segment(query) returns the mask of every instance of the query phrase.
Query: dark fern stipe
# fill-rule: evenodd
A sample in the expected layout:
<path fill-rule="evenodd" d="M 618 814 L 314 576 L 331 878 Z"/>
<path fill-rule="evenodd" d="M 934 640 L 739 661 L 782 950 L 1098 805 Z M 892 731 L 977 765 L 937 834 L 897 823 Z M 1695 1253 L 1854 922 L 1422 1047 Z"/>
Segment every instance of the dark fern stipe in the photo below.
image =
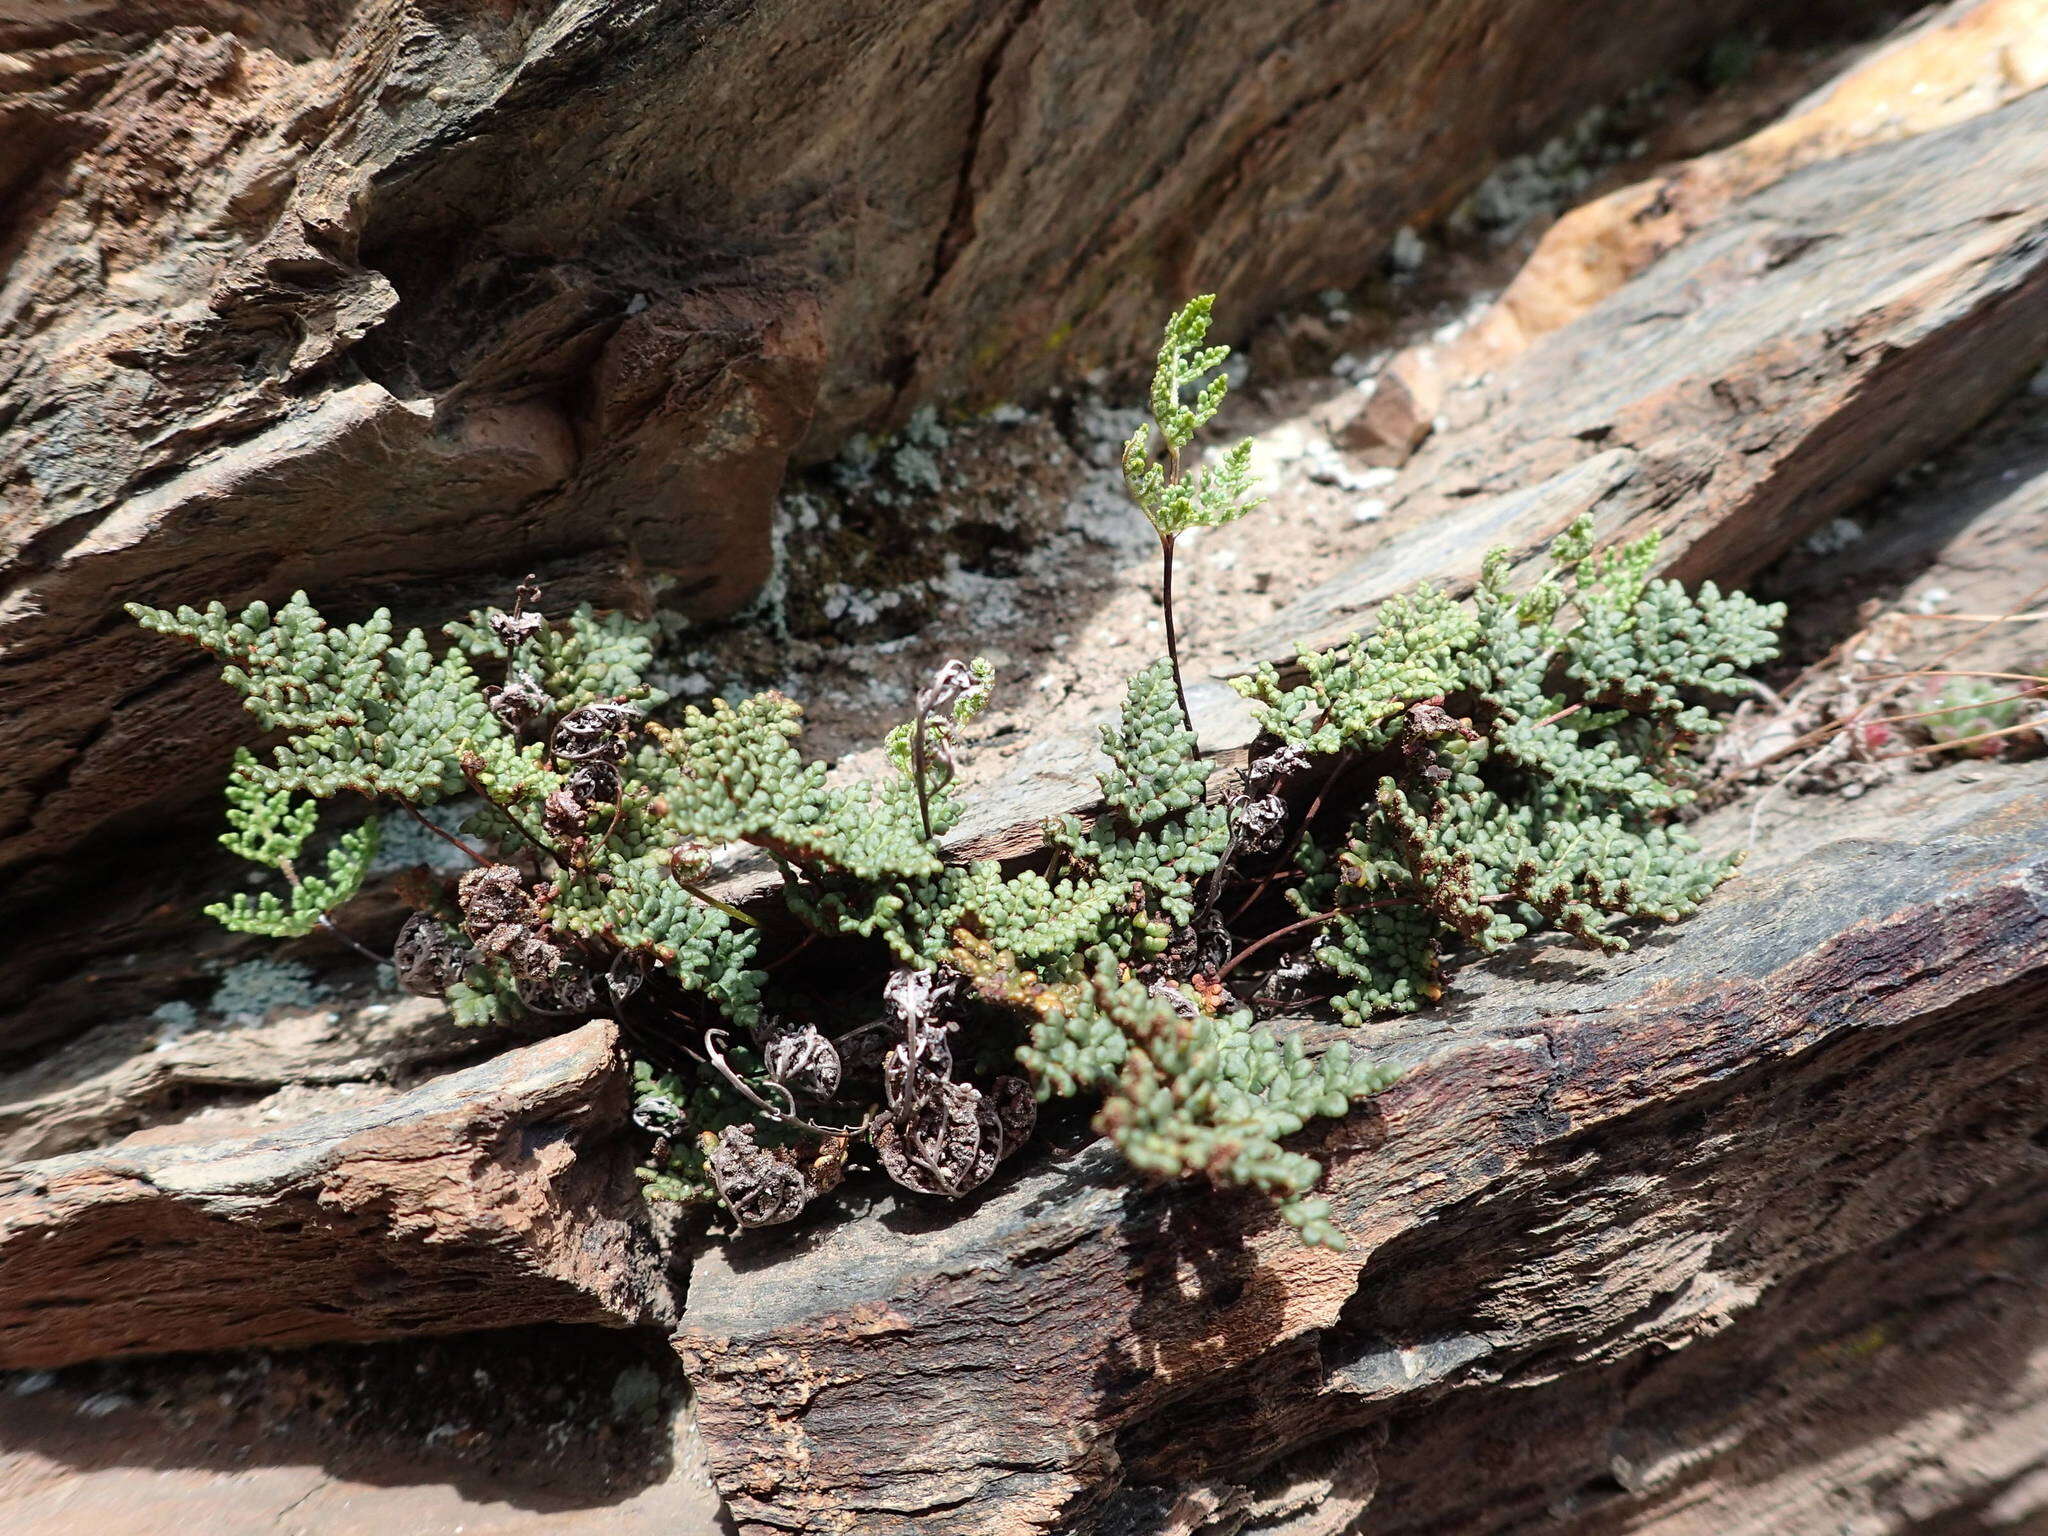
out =
<path fill-rule="evenodd" d="M 1197 751 L 1172 654 L 1137 673 L 1104 740 L 1100 815 L 1045 824 L 1046 856 L 1025 868 L 947 857 L 942 840 L 960 819 L 955 751 L 994 683 L 986 662 L 948 662 L 887 740 L 892 769 L 878 781 L 842 787 L 799 751 L 800 706 L 774 693 L 670 712 L 650 685 L 655 627 L 586 607 L 551 619 L 526 585 L 511 606 L 447 625 L 443 647 L 379 614 L 334 627 L 299 593 L 281 608 L 129 609 L 143 625 L 210 650 L 276 747 L 238 753 L 228 786 L 228 847 L 275 873 L 277 883 L 207 909 L 231 928 L 279 937 L 306 935 L 362 889 L 376 854 L 376 820 L 364 820 L 309 857 L 322 804 L 350 793 L 416 813 L 451 799 L 472 808 L 451 840 L 468 862 L 453 878 L 412 869 L 397 884 L 411 910 L 390 957 L 398 982 L 474 1025 L 616 1017 L 638 1048 L 636 1120 L 652 1139 L 648 1195 L 718 1205 L 741 1227 L 787 1222 L 866 1161 L 918 1194 L 957 1198 L 981 1185 L 1032 1136 L 1039 1102 L 1081 1094 L 1099 1102 L 1093 1124 L 1148 1181 L 1193 1176 L 1264 1191 L 1307 1242 L 1342 1244 L 1314 1190 L 1322 1170 L 1285 1139 L 1390 1084 L 1392 1070 L 1340 1045 L 1316 1057 L 1255 1021 L 1259 1003 L 1325 994 L 1350 1024 L 1433 1001 L 1450 952 L 1491 951 L 1548 928 L 1595 949 L 1625 948 L 1624 923 L 1686 916 L 1729 874 L 1675 825 L 1696 743 L 1720 729 L 1709 706 L 1747 686 L 1741 671 L 1771 657 L 1782 609 L 1651 578 L 1655 539 L 1600 553 L 1584 520 L 1555 542 L 1548 575 L 1518 594 L 1497 551 L 1469 605 L 1427 589 L 1383 605 L 1375 631 L 1299 658 L 1299 683 L 1266 666 L 1240 682 L 1265 734 L 1250 766 L 1219 783 Z M 1205 297 L 1169 325 L 1151 405 L 1168 457 L 1153 463 L 1150 426 L 1127 445 L 1126 473 L 1171 562 L 1173 535 L 1255 506 L 1245 444 L 1190 473 L 1182 459 L 1225 396 Z M 781 873 L 780 898 L 742 911 L 711 888 L 715 856 L 736 844 L 760 850 Z M 830 947 L 835 974 L 873 977 L 873 1005 L 821 1002 L 782 961 L 812 942 Z"/>

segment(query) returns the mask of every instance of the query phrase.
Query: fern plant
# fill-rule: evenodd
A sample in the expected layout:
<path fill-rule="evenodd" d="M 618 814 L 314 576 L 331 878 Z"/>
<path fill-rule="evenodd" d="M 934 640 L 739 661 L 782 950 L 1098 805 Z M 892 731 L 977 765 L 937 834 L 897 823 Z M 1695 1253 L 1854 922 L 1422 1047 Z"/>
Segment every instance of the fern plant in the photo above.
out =
<path fill-rule="evenodd" d="M 1598 553 L 1584 521 L 1556 542 L 1550 574 L 1519 593 L 1496 555 L 1469 608 L 1427 589 L 1383 606 L 1376 631 L 1299 658 L 1299 681 L 1266 666 L 1241 682 L 1265 733 L 1248 768 L 1219 778 L 1199 755 L 1171 643 L 1172 540 L 1253 505 L 1245 444 L 1190 477 L 1180 457 L 1221 402 L 1223 348 L 1204 348 L 1210 301 L 1197 299 L 1169 325 L 1152 394 L 1153 424 L 1126 445 L 1125 474 L 1163 546 L 1170 654 L 1131 678 L 1117 719 L 1104 729 L 1099 813 L 1043 826 L 1044 857 L 1020 867 L 950 856 L 943 841 L 962 816 L 955 753 L 994 684 L 985 662 L 947 662 L 888 739 L 888 771 L 872 782 L 841 785 L 801 752 L 801 708 L 773 692 L 669 713 L 648 684 L 654 627 L 585 607 L 551 621 L 528 584 L 511 605 L 447 625 L 441 645 L 379 613 L 361 625 L 330 626 L 300 594 L 277 611 L 130 607 L 141 624 L 208 648 L 275 745 L 238 754 L 228 787 L 229 846 L 283 882 L 208 909 L 231 927 L 283 938 L 307 933 L 361 890 L 375 852 L 375 820 L 358 821 L 312 859 L 322 803 L 352 797 L 401 806 L 465 854 L 459 878 L 409 870 L 398 885 L 411 910 L 390 955 L 399 981 L 475 1025 L 617 1019 L 637 1051 L 635 1116 L 653 1140 L 649 1195 L 717 1204 L 742 1227 L 788 1221 L 865 1161 L 918 1194 L 954 1198 L 981 1186 L 1031 1136 L 1037 1102 L 1076 1095 L 1098 1100 L 1094 1125 L 1147 1181 L 1193 1176 L 1265 1192 L 1307 1242 L 1341 1244 L 1309 1158 L 1286 1139 L 1393 1081 L 1386 1066 L 1340 1048 L 1309 1059 L 1297 1041 L 1255 1022 L 1259 1005 L 1324 989 L 1349 1022 L 1429 1002 L 1453 952 L 1489 952 L 1546 927 L 1597 949 L 1624 945 L 1623 925 L 1689 913 L 1726 874 L 1674 826 L 1692 744 L 1718 727 L 1706 707 L 1770 652 L 1777 609 L 1652 579 L 1654 541 Z M 718 859 L 733 847 L 757 848 L 781 873 L 780 895 L 742 910 L 718 894 Z M 837 982 L 823 998 L 794 961 L 814 943 Z M 457 795 L 476 807 L 452 834 L 423 811 Z"/>
<path fill-rule="evenodd" d="M 1160 541 L 1162 570 L 1162 606 L 1174 692 L 1185 725 L 1194 730 L 1182 679 L 1174 603 L 1174 557 L 1177 538 L 1192 528 L 1222 526 L 1241 517 L 1261 503 L 1251 478 L 1251 440 L 1241 440 L 1214 463 L 1188 474 L 1182 459 L 1197 433 L 1213 419 L 1228 393 L 1228 381 L 1220 371 L 1229 357 L 1229 347 L 1203 347 L 1210 326 L 1214 295 L 1201 295 L 1184 304 L 1167 325 L 1150 392 L 1151 420 L 1139 426 L 1124 447 L 1120 463 L 1129 494 L 1145 515 Z M 1154 430 L 1165 449 L 1163 461 L 1155 457 Z"/>
<path fill-rule="evenodd" d="M 1505 551 L 1489 556 L 1470 611 L 1429 588 L 1383 606 L 1378 631 L 1298 659 L 1307 681 L 1286 687 L 1270 665 L 1238 681 L 1263 729 L 1328 774 L 1347 775 L 1364 790 L 1334 836 L 1305 828 L 1295 859 L 1304 876 L 1285 895 L 1314 937 L 1313 959 L 1346 984 L 1333 1001 L 1347 1022 L 1419 1007 L 1439 996 L 1442 959 L 1453 946 L 1490 953 L 1542 929 L 1559 929 L 1591 949 L 1626 949 L 1620 924 L 1685 917 L 1732 871 L 1734 859 L 1709 859 L 1670 816 L 1693 797 L 1684 780 L 1691 747 L 1720 728 L 1702 702 L 1743 688 L 1741 670 L 1772 657 L 1783 609 L 1704 585 L 1696 595 L 1651 577 L 1657 536 L 1596 555 L 1590 518 L 1581 518 L 1554 545 L 1550 572 L 1526 593 L 1511 591 Z"/>

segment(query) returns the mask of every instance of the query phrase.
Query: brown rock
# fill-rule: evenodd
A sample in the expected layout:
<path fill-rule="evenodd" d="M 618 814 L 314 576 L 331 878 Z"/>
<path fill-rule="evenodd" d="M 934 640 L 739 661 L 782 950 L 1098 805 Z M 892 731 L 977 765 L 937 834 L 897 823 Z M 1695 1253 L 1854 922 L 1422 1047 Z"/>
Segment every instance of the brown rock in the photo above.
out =
<path fill-rule="evenodd" d="M 1375 1531 L 1719 1531 L 1718 1496 L 1763 1532 L 1821 1528 L 1769 1524 L 1739 1469 L 1803 1464 L 1813 1511 L 1863 1498 L 1887 1466 L 1917 1465 L 1916 1415 L 1953 1460 L 1926 1480 L 1922 1513 L 1967 1506 L 2043 1455 L 2028 1433 L 2048 1399 L 2048 1301 L 1999 1274 L 2029 1274 L 2048 1241 L 2039 1142 L 2048 1135 L 2048 1044 L 2034 1024 L 2048 992 L 2048 775 L 2038 764 L 1965 786 L 1937 775 L 1875 793 L 1727 888 L 1700 916 L 1611 960 L 1553 949 L 1465 968 L 1438 1015 L 1376 1026 L 1359 1043 L 1409 1067 L 1371 1112 L 1310 1136 L 1348 1252 L 1305 1251 L 1263 1205 L 1190 1188 L 1136 1191 L 1099 1143 L 1024 1174 L 964 1216 L 912 1209 L 708 1253 L 695 1269 L 680 1340 L 714 1474 L 744 1532 L 1343 1531 L 1368 1499 Z M 1854 1429 L 1790 1414 L 1796 1446 L 1771 1440 L 1781 1400 L 1818 1410 L 1855 1392 L 1842 1370 L 1857 1357 L 1897 1395 L 1859 1401 Z M 1986 1463 L 1937 1411 L 1944 1395 L 2013 1411 L 1985 1426 Z M 1826 1446 L 1869 1455 L 1830 1473 Z M 1956 1351 L 2001 1373 L 1975 1379 Z M 1703 1495 L 1700 1466 L 1725 1455 Z"/>
<path fill-rule="evenodd" d="M 1669 571 L 1688 579 L 1738 580 L 1973 425 L 2048 359 L 2048 98 L 2040 91 L 1994 113 L 1864 154 L 1814 165 L 1750 199 L 1564 330 L 1545 338 L 1476 395 L 1472 426 L 1433 439 L 1412 464 L 1389 524 L 1424 524 L 1470 498 L 1530 486 L 1607 451 L 1636 455 L 1630 479 L 1603 500 L 1597 518 L 1606 537 L 1664 530 Z"/>
<path fill-rule="evenodd" d="M 1370 392 L 1332 434 L 1338 443 L 1373 464 L 1392 466 L 1404 464 L 1432 430 L 1443 399 L 1442 381 L 1431 350 L 1418 349 L 1403 354 L 1383 371 Z"/>
<path fill-rule="evenodd" d="M 2048 1511 L 2048 1308 L 2035 1288 L 2013 1285 L 2048 1257 L 2048 1055 L 2034 1022 L 2048 997 L 2048 767 L 1991 768 L 1890 781 L 1854 802 L 1824 799 L 1702 913 L 1617 961 L 1543 950 L 1466 968 L 1444 1011 L 1375 1027 L 1354 1041 L 1415 1064 L 1376 1113 L 1311 1136 L 1353 1249 L 1302 1255 L 1252 1200 L 1224 1211 L 1202 1190 L 1131 1192 L 1099 1144 L 991 1194 L 963 1223 L 909 1208 L 710 1255 L 695 1274 L 680 1346 L 722 1489 L 745 1530 L 1175 1534 L 1542 1531 L 1558 1536 L 1820 1536 L 2030 1529 Z M 1761 390 L 1734 443 L 1754 454 L 1726 474 L 1706 450 L 1674 534 L 1706 571 L 1751 566 L 1816 513 L 1847 509 L 1866 458 L 1897 455 L 1895 399 L 1828 326 L 1876 343 L 1911 388 L 1916 430 L 1962 429 L 1981 406 L 1941 398 L 1936 373 L 1990 399 L 2043 344 L 2038 278 L 2006 257 L 1957 259 L 1943 198 L 1981 208 L 1982 227 L 2025 222 L 2013 248 L 2023 267 L 2037 248 L 2041 197 L 1969 168 L 2040 134 L 2041 102 L 1851 163 L 1814 168 L 1742 214 L 1744 232 L 1797 230 L 1802 198 L 1847 248 L 1824 276 L 1680 253 L 1525 359 L 1503 413 L 1430 446 L 1410 480 L 1448 454 L 1514 461 L 1513 425 L 1570 419 L 1608 391 L 1669 389 L 1653 430 L 1558 452 L 1563 468 L 1490 495 L 1412 499 L 1384 550 L 1264 636 L 1274 654 L 1290 633 L 1332 639 L 1363 620 L 1386 593 L 1433 574 L 1456 585 L 1494 540 L 1535 550 L 1581 511 L 1614 531 L 1655 525 L 1673 488 L 1659 467 L 1686 440 L 1681 400 L 1714 400 L 1717 375 L 1760 381 L 1804 347 L 1811 393 Z M 1964 573 L 2002 555 L 2001 594 L 2030 591 L 2038 433 L 1982 463 L 1951 505 L 1900 512 L 1917 558 L 1871 534 L 1868 561 L 1919 570 L 1929 541 L 1982 534 L 1957 548 Z M 1758 317 L 1797 315 L 1831 292 L 1843 306 L 1813 317 L 1818 334 L 1757 342 Z M 1708 823 L 1709 837 L 1741 845 L 1750 808 Z M 1974 291 L 1945 287 L 1959 268 L 1996 276 Z"/>
<path fill-rule="evenodd" d="M 1165 310 L 1195 288 L 1219 289 L 1240 335 L 1281 302 L 1363 277 L 1393 228 L 1450 204 L 1506 144 L 1681 60 L 1766 4 L 1719 0 L 1645 13 L 1620 0 L 1404 0 L 1390 8 L 1310 4 L 1105 10 L 1093 0 L 870 0 L 851 11 L 783 0 L 738 9 L 578 0 L 544 7 L 348 1 L 172 8 L 158 26 L 117 5 L 46 7 L 0 25 L 0 196 L 6 196 L 9 280 L 0 297 L 0 715 L 12 722 L 0 792 L 0 861 L 16 911 L 97 879 L 47 862 L 86 845 L 94 861 L 212 791 L 232 713 L 186 656 L 131 631 L 118 602 L 280 599 L 302 584 L 323 604 L 442 616 L 539 568 L 557 600 L 643 598 L 650 582 L 694 614 L 729 613 L 767 572 L 769 505 L 791 452 L 828 453 L 855 424 L 891 425 L 921 400 L 992 402 L 1146 354 Z"/>
<path fill-rule="evenodd" d="M 2048 82 L 2048 5 L 2041 0 L 1955 0 L 1896 42 L 1860 59 L 1798 109 L 1749 138 L 1572 209 L 1548 230 L 1498 301 L 1453 343 L 1439 349 L 1410 348 L 1392 367 L 1432 352 L 1437 367 L 1452 380 L 1469 379 L 1503 366 L 1541 337 L 1573 321 L 1736 203 L 1807 165 L 1947 127 L 2002 106 Z"/>
<path fill-rule="evenodd" d="M 210 1106 L 201 1112 L 210 1128 L 226 1115 L 250 1112 L 249 1097 L 288 1088 L 300 1103 L 319 1088 L 337 1087 L 353 1095 L 393 1093 L 389 1081 L 478 1051 L 479 1034 L 453 1025 L 441 1004 L 410 996 L 390 1005 L 278 1010 L 258 1022 L 214 1020 L 179 1034 L 152 1017 L 109 1023 L 12 1072 L 0 1073 L 0 1166 L 103 1144 L 161 1117 L 179 1102 L 219 1095 L 237 1107 Z"/>
<path fill-rule="evenodd" d="M 1482 419 L 1431 437 L 1395 487 L 1384 540 L 1348 569 L 1302 595 L 1244 640 L 1231 668 L 1292 661 L 1298 644 L 1329 645 L 1367 624 L 1378 602 L 1427 580 L 1458 594 L 1470 590 L 1487 549 L 1506 544 L 1526 568 L 1573 519 L 1591 512 L 1603 541 L 1662 531 L 1664 573 L 1733 584 L 1969 428 L 2048 358 L 2048 99 L 2039 92 L 1996 113 L 1854 158 L 1816 165 L 1746 203 L 1571 326 L 1549 337 L 1490 385 Z M 1036 846 L 1038 821 L 1094 806 L 1095 743 L 1079 738 L 1034 742 L 1011 777 L 972 804 L 949 844 L 963 855 L 1011 857 Z M 1189 688 L 1203 747 L 1226 764 L 1251 743 L 1253 724 L 1241 701 L 1219 683 Z"/>
<path fill-rule="evenodd" d="M 613 1135 L 624 1115 L 628 1088 L 614 1025 L 600 1022 L 444 1076 L 398 1097 L 234 1139 L 165 1145 L 141 1141 L 0 1168 L 0 1368 L 47 1367 L 112 1355 L 379 1338 L 536 1322 L 660 1323 L 673 1309 L 663 1262 L 646 1227 L 629 1148 Z"/>

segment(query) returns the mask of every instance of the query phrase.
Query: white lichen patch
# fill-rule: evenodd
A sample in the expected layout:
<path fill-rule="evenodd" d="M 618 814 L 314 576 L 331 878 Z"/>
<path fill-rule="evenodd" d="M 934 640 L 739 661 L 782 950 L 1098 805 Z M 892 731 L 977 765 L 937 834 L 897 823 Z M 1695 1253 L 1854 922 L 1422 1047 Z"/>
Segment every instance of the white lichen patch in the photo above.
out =
<path fill-rule="evenodd" d="M 317 979 L 311 967 L 300 961 L 260 956 L 239 963 L 225 970 L 208 1006 L 211 1012 L 230 1021 L 252 1020 L 260 1022 L 275 1010 L 286 1008 L 311 1008 L 329 995 L 329 986 Z"/>

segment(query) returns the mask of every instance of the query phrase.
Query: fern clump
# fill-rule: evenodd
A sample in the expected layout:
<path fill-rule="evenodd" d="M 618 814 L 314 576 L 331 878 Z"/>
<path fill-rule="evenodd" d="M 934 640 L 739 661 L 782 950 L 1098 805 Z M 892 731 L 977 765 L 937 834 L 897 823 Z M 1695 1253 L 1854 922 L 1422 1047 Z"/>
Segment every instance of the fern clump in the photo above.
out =
<path fill-rule="evenodd" d="M 1590 519 L 1582 519 L 1556 541 L 1549 573 L 1528 592 L 1512 592 L 1504 552 L 1488 558 L 1470 611 L 1431 590 L 1386 604 L 1378 631 L 1299 659 L 1306 682 L 1286 686 L 1270 665 L 1238 683 L 1265 731 L 1330 772 L 1350 775 L 1369 792 L 1333 841 L 1305 838 L 1287 901 L 1317 932 L 1313 958 L 1347 984 L 1334 1001 L 1348 1022 L 1419 1007 L 1439 995 L 1442 956 L 1454 946 L 1490 953 L 1541 929 L 1559 929 L 1593 949 L 1626 948 L 1618 927 L 1634 920 L 1674 921 L 1693 911 L 1733 868 L 1733 859 L 1709 859 L 1669 816 L 1693 797 L 1686 781 L 1690 749 L 1720 728 L 1705 704 L 1746 687 L 1741 670 L 1772 657 L 1783 610 L 1705 585 L 1696 595 L 1652 577 L 1657 536 L 1595 555 Z"/>
<path fill-rule="evenodd" d="M 271 890 L 235 893 L 227 902 L 209 905 L 205 911 L 233 930 L 280 938 L 304 936 L 323 921 L 327 913 L 358 895 L 379 849 L 379 822 L 370 819 L 338 837 L 327 853 L 322 874 L 300 875 L 296 864 L 317 823 L 319 804 L 313 799 L 294 800 L 291 788 L 265 789 L 256 780 L 261 770 L 248 750 L 239 748 L 226 794 L 230 829 L 220 841 L 242 858 L 277 871 L 289 882 L 287 895 Z"/>
<path fill-rule="evenodd" d="M 1350 1023 L 1433 1000 L 1449 955 L 1490 952 L 1547 928 L 1594 948 L 1621 948 L 1626 924 L 1692 912 L 1726 873 L 1675 826 L 1694 745 L 1717 728 L 1710 708 L 1771 652 L 1778 609 L 1653 579 L 1655 541 L 1597 552 L 1585 521 L 1556 541 L 1549 575 L 1518 593 L 1494 556 L 1470 605 L 1428 589 L 1384 604 L 1376 630 L 1241 680 L 1265 734 L 1246 768 L 1220 775 L 1199 754 L 1172 647 L 1172 542 L 1189 528 L 1231 521 L 1257 504 L 1245 444 L 1190 474 L 1182 458 L 1224 401 L 1223 348 L 1205 347 L 1210 301 L 1197 299 L 1170 323 L 1151 396 L 1153 422 L 1125 445 L 1124 473 L 1164 552 L 1169 654 L 1131 677 L 1118 714 L 1103 730 L 1098 813 L 1049 820 L 1036 861 L 964 860 L 945 844 L 963 814 L 955 754 L 995 683 L 986 662 L 947 662 L 887 739 L 888 768 L 873 781 L 843 784 L 803 753 L 801 706 L 773 692 L 676 710 L 644 680 L 654 660 L 654 626 L 586 607 L 550 618 L 533 586 L 430 637 L 379 612 L 362 624 L 331 626 L 300 593 L 280 608 L 130 609 L 144 626 L 204 646 L 275 744 L 235 757 L 224 842 L 277 882 L 208 909 L 231 928 L 285 938 L 327 927 L 372 874 L 382 808 L 397 806 L 463 863 L 403 870 L 395 883 L 410 910 L 389 955 L 402 986 L 444 1000 L 460 1023 L 559 1027 L 615 1018 L 637 1052 L 635 1118 L 651 1138 L 649 1195 L 718 1205 L 743 1227 L 787 1221 L 865 1162 L 920 1195 L 961 1196 L 1030 1138 L 1039 1101 L 1077 1095 L 1097 1100 L 1094 1125 L 1148 1181 L 1192 1176 L 1264 1192 L 1307 1242 L 1343 1241 L 1315 1187 L 1321 1169 L 1287 1139 L 1392 1082 L 1388 1067 L 1340 1047 L 1311 1058 L 1296 1038 L 1257 1023 L 1256 1008 L 1322 990 Z M 750 850 L 780 875 L 775 894 L 736 905 L 723 861 Z M 323 805 L 377 801 L 315 853 Z"/>

